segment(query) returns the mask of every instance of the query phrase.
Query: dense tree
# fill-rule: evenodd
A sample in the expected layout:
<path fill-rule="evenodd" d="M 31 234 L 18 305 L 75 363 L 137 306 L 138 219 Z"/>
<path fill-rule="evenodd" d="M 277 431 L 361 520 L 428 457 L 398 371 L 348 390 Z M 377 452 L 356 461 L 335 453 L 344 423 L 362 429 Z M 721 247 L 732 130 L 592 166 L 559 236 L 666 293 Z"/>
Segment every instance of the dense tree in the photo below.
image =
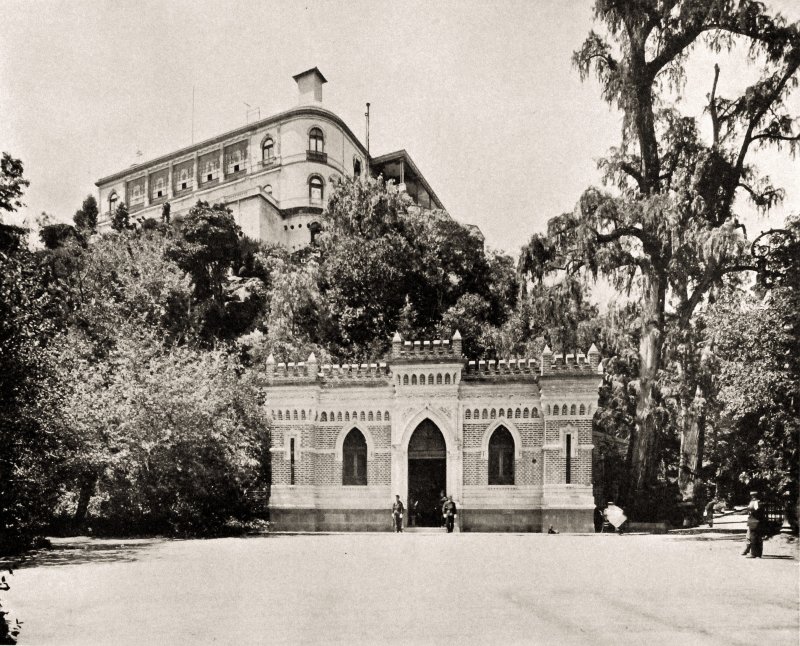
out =
<path fill-rule="evenodd" d="M 794 121 L 787 113 L 784 101 L 796 84 L 796 72 L 800 62 L 800 37 L 796 26 L 768 13 L 760 3 L 747 0 L 703 0 L 623 2 L 616 0 L 597 0 L 594 13 L 606 29 L 605 37 L 593 31 L 573 58 L 584 78 L 594 71 L 601 84 L 604 99 L 624 112 L 622 141 L 600 165 L 607 181 L 617 187 L 615 195 L 589 188 L 574 211 L 552 219 L 537 255 L 537 274 L 558 269 L 606 275 L 617 288 L 635 286 L 641 298 L 637 422 L 632 444 L 630 489 L 644 509 L 648 505 L 646 492 L 656 479 L 660 452 L 658 441 L 665 418 L 662 414 L 664 393 L 659 386 L 662 370 L 670 360 L 682 364 L 686 376 L 698 357 L 673 349 L 692 346 L 687 334 L 698 307 L 727 274 L 755 267 L 734 208 L 736 198 L 744 193 L 762 210 L 778 202 L 784 194 L 749 163 L 749 153 L 769 144 L 795 149 L 798 139 Z M 760 78 L 735 98 L 723 98 L 718 91 L 719 69 L 715 74 L 707 110 L 711 123 L 711 141 L 702 140 L 696 119 L 682 115 L 670 101 L 669 91 L 683 82 L 687 55 L 703 38 L 716 51 L 742 41 L 749 49 L 750 59 L 762 65 Z M 702 428 L 693 428 L 697 418 L 685 413 L 692 410 L 697 384 L 687 377 L 674 393 L 682 435 L 681 460 L 687 475 L 684 496 L 691 503 L 703 440 Z"/>
<path fill-rule="evenodd" d="M 420 336 L 432 336 L 437 328 L 448 336 L 456 330 L 443 330 L 440 325 L 445 312 L 456 306 L 448 320 L 457 322 L 460 298 L 472 293 L 471 303 L 484 300 L 487 306 L 481 313 L 491 325 L 501 325 L 509 316 L 517 290 L 513 264 L 506 256 L 484 252 L 482 238 L 472 230 L 456 222 L 445 212 L 419 210 L 410 198 L 382 180 L 348 180 L 337 183 L 324 214 L 323 231 L 318 237 L 321 292 L 334 325 L 329 328 L 324 342 L 333 354 L 347 359 L 379 354 L 386 350 L 393 332 L 401 328 Z"/>
<path fill-rule="evenodd" d="M 121 232 L 132 228 L 130 221 L 130 215 L 127 207 L 124 203 L 120 203 L 112 216 L 111 225 L 112 229 L 116 231 Z"/>
<path fill-rule="evenodd" d="M 25 548 L 33 536 L 42 530 L 54 503 L 58 485 L 55 474 L 61 455 L 60 439 L 54 428 L 62 392 L 55 373 L 56 362 L 52 342 L 58 332 L 53 315 L 58 306 L 58 291 L 53 286 L 48 272 L 37 256 L 28 250 L 24 240 L 27 230 L 2 224 L 2 244 L 0 248 L 0 391 L 0 553 Z M 23 188 L 28 185 L 21 162 L 4 153 L 0 170 L 0 210 L 11 211 L 20 206 Z"/>
<path fill-rule="evenodd" d="M 80 231 L 87 231 L 92 234 L 96 232 L 99 209 L 96 200 L 93 195 L 88 195 L 84 200 L 80 209 L 77 210 L 73 217 L 73 221 L 76 228 Z"/>

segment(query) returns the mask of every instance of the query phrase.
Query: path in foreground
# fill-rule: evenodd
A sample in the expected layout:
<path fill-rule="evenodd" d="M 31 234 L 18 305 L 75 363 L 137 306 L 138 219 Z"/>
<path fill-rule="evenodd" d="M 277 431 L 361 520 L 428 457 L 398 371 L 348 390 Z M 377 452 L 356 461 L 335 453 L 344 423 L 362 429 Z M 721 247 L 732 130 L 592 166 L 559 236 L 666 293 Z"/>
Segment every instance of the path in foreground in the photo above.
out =
<path fill-rule="evenodd" d="M 323 643 L 362 644 L 397 643 L 424 644 L 688 644 L 798 644 L 798 561 L 790 557 L 795 548 L 783 545 L 782 558 L 746 559 L 739 556 L 742 538 L 716 537 L 712 540 L 676 536 L 424 534 L 405 534 L 271 536 L 245 539 L 141 542 L 119 550 L 119 543 L 85 541 L 88 548 L 55 554 L 14 574 L 7 602 L 25 622 L 21 644 L 226 644 Z M 767 556 L 778 546 L 772 540 L 764 545 Z"/>

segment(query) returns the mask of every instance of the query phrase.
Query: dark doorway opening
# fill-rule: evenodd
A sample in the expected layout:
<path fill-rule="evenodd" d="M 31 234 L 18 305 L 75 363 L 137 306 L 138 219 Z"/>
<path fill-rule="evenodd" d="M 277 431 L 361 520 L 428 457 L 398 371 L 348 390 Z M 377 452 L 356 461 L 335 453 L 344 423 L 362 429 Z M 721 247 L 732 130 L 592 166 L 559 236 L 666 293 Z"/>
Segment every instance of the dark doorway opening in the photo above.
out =
<path fill-rule="evenodd" d="M 432 421 L 425 419 L 415 430 L 411 438 L 408 451 L 409 515 L 413 517 L 414 526 L 436 527 L 442 524 L 442 497 L 446 492 L 446 445 L 442 433 Z"/>

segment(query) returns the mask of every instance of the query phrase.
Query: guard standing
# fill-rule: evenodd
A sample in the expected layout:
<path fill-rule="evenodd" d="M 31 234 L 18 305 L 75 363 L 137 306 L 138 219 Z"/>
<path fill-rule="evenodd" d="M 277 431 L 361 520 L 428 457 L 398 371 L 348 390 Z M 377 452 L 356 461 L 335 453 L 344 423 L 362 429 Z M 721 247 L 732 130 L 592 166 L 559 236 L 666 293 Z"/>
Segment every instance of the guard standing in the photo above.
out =
<path fill-rule="evenodd" d="M 750 558 L 761 558 L 763 551 L 763 543 L 762 522 L 765 518 L 764 513 L 764 506 L 759 500 L 757 491 L 750 491 L 751 500 L 748 506 L 748 513 L 746 543 L 745 549 L 741 555 L 748 555 L 750 552 Z"/>
<path fill-rule="evenodd" d="M 448 496 L 443 508 L 443 512 L 447 533 L 452 533 L 454 526 L 454 522 L 457 511 L 455 502 L 452 500 L 452 496 Z"/>
<path fill-rule="evenodd" d="M 403 517 L 404 507 L 399 495 L 396 495 L 396 499 L 392 507 L 392 515 L 395 531 L 396 532 L 403 532 L 403 527 L 402 525 L 403 521 Z"/>

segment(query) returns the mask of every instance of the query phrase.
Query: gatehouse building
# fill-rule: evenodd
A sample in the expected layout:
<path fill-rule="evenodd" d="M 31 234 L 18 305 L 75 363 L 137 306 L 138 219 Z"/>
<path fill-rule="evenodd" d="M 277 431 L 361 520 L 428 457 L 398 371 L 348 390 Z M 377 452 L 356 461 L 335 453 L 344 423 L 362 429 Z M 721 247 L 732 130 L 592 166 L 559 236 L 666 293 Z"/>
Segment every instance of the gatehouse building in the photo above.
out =
<path fill-rule="evenodd" d="M 546 347 L 540 358 L 469 362 L 462 357 L 462 339 L 457 331 L 451 340 L 407 341 L 395 334 L 390 355 L 381 361 L 354 365 L 319 365 L 313 354 L 301 363 L 276 363 L 271 355 L 266 364 L 268 407 L 272 421 L 270 515 L 275 530 L 344 531 L 363 530 L 390 531 L 390 504 L 398 494 L 408 509 L 404 522 L 420 526 L 436 526 L 440 521 L 442 495 L 452 495 L 459 508 L 458 524 L 461 531 L 547 531 L 550 525 L 559 531 L 592 531 L 594 503 L 592 488 L 592 424 L 602 372 L 599 353 L 593 344 L 587 354 L 554 354 Z"/>

